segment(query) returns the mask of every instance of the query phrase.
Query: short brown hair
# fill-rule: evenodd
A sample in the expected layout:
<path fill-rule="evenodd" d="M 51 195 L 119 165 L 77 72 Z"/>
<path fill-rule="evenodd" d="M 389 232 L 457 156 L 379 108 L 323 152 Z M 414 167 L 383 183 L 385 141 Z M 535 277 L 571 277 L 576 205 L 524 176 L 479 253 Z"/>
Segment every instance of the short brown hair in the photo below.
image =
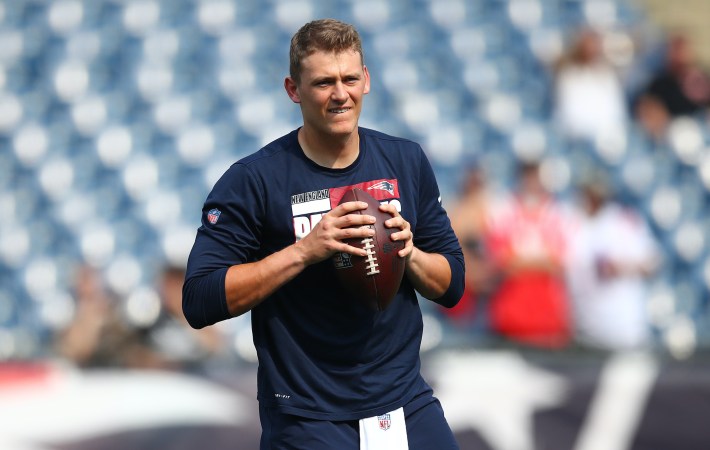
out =
<path fill-rule="evenodd" d="M 333 52 L 337 53 L 350 50 L 358 51 L 364 66 L 364 56 L 360 36 L 354 26 L 334 19 L 318 19 L 305 24 L 292 36 L 290 48 L 290 75 L 297 83 L 300 81 L 301 65 L 301 60 L 317 51 Z"/>

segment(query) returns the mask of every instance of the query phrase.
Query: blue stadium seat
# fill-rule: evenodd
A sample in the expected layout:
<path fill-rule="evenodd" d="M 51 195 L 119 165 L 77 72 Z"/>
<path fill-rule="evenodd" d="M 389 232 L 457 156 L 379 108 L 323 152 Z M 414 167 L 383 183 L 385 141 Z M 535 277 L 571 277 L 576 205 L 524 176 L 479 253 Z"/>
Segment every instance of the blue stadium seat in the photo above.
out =
<path fill-rule="evenodd" d="M 618 31 L 647 19 L 628 0 L 386 0 L 382 1 L 248 0 L 26 1 L 0 0 L 0 145 L 9 150 L 0 154 L 0 297 L 13 299 L 0 314 L 0 323 L 17 342 L 33 332 L 36 339 L 16 348 L 15 355 L 37 353 L 52 324 L 23 306 L 33 305 L 24 274 L 40 261 L 52 261 L 56 269 L 77 265 L 85 258 L 108 273 L 124 270 L 136 276 L 127 292 L 150 282 L 164 261 L 181 261 L 185 248 L 169 244 L 195 234 L 203 201 L 215 181 L 234 161 L 301 123 L 300 112 L 280 88 L 288 69 L 288 47 L 291 34 L 303 21 L 328 16 L 354 22 L 364 36 L 366 62 L 372 74 L 372 90 L 360 124 L 420 141 L 431 158 L 444 196 L 454 197 L 465 165 L 474 160 L 500 185 L 511 186 L 515 162 L 536 153 L 558 170 L 558 196 L 570 195 L 577 176 L 593 164 L 607 168 L 622 200 L 639 209 L 649 220 L 666 254 L 664 277 L 680 312 L 697 319 L 698 338 L 710 345 L 710 250 L 704 234 L 710 206 L 710 170 L 703 153 L 710 142 L 710 125 L 696 117 L 674 123 L 668 143 L 652 142 L 631 123 L 620 146 L 569 141 L 559 133 L 551 116 L 551 65 L 564 49 L 569 33 L 586 24 L 602 24 Z M 651 52 L 636 55 L 638 68 L 632 68 L 629 92 L 635 92 L 660 54 Z M 59 274 L 52 295 L 60 313 L 69 287 Z"/>

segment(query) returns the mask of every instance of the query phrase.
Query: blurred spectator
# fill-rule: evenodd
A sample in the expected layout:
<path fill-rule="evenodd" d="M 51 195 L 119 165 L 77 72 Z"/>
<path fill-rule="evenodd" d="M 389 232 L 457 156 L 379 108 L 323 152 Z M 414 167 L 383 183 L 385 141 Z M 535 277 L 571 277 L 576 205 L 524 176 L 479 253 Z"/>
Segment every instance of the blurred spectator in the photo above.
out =
<path fill-rule="evenodd" d="M 73 320 L 64 330 L 60 331 L 55 340 L 55 348 L 59 356 L 64 358 L 80 367 L 122 367 L 139 365 L 148 351 L 141 343 L 140 337 L 136 330 L 126 323 L 117 307 L 115 299 L 111 297 L 104 287 L 100 274 L 95 270 L 87 266 L 82 266 L 77 270 L 74 283 L 74 291 L 76 308 Z"/>
<path fill-rule="evenodd" d="M 158 283 L 162 304 L 161 314 L 155 324 L 146 330 L 148 344 L 161 355 L 160 367 L 185 370 L 201 370 L 203 364 L 207 362 L 208 358 L 224 354 L 226 350 L 225 337 L 218 327 L 208 327 L 198 330 L 189 326 L 182 311 L 182 291 L 185 275 L 184 269 L 176 267 L 166 267 L 160 276 Z"/>
<path fill-rule="evenodd" d="M 485 236 L 487 232 L 489 210 L 492 202 L 484 172 L 479 166 L 475 165 L 467 169 L 459 197 L 454 205 L 448 209 L 450 219 L 454 230 L 462 246 L 466 267 L 466 288 L 462 298 L 456 307 L 448 309 L 442 307 L 442 312 L 454 323 L 460 326 L 472 326 L 474 319 L 481 324 L 482 314 L 480 303 L 485 302 L 495 285 L 496 281 L 495 271 L 485 248 Z"/>
<path fill-rule="evenodd" d="M 656 242 L 647 224 L 641 215 L 632 209 L 623 207 L 613 200 L 611 188 L 603 172 L 596 171 L 588 176 L 580 183 L 583 209 L 580 222 L 572 240 L 569 265 L 569 283 L 575 309 L 577 338 L 583 344 L 607 350 L 626 350 L 646 346 L 649 341 L 649 325 L 647 321 L 645 300 L 648 293 L 647 277 L 654 273 L 658 264 L 659 255 Z"/>
<path fill-rule="evenodd" d="M 657 141 L 661 141 L 665 136 L 668 125 L 670 121 L 670 117 L 667 110 L 660 101 L 653 97 L 648 95 L 643 95 L 637 100 L 636 107 L 636 117 L 639 124 L 650 137 Z"/>
<path fill-rule="evenodd" d="M 518 184 L 514 193 L 497 207 L 492 216 L 488 245 L 493 261 L 501 272 L 501 280 L 491 299 L 490 308 L 490 319 L 495 332 L 511 340 L 531 345 L 549 348 L 560 348 L 568 343 L 570 336 L 570 326 L 569 307 L 564 276 L 564 262 L 566 250 L 568 221 L 560 206 L 544 187 L 539 176 L 539 163 L 520 163 L 518 170 Z"/>
<path fill-rule="evenodd" d="M 626 95 L 618 75 L 611 63 L 604 57 L 601 37 L 599 33 L 591 29 L 584 29 L 579 33 L 566 53 L 557 64 L 554 75 L 554 114 L 563 134 L 575 139 L 594 140 L 598 137 L 614 132 L 625 126 L 628 118 Z"/>
<path fill-rule="evenodd" d="M 225 347 L 218 328 L 195 330 L 188 325 L 182 313 L 181 305 L 184 270 L 176 268 L 167 268 L 158 279 L 161 301 L 161 311 L 155 323 L 143 329 L 129 322 L 119 304 L 104 287 L 100 273 L 87 266 L 79 268 L 75 281 L 76 312 L 70 325 L 60 332 L 55 341 L 55 349 L 59 355 L 81 367 L 114 367 L 177 370 L 198 370 L 207 358 L 223 351 Z"/>
<path fill-rule="evenodd" d="M 652 137 L 659 138 L 663 136 L 669 121 L 675 117 L 685 115 L 693 115 L 710 107 L 710 76 L 700 65 L 693 50 L 692 45 L 688 38 L 682 35 L 674 35 L 668 40 L 665 57 L 665 63 L 652 78 L 637 100 L 635 111 L 637 119 L 642 126 Z"/>

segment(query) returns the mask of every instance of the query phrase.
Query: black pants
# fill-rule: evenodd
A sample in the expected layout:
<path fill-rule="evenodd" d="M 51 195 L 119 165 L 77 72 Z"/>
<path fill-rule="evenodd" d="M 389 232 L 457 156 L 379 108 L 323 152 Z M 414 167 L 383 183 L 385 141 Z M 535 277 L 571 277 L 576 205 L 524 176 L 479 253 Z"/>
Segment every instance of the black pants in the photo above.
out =
<path fill-rule="evenodd" d="M 259 406 L 262 429 L 260 450 L 360 450 L 359 421 L 329 421 L 310 419 L 280 412 L 277 408 Z M 433 398 L 429 402 L 410 411 L 405 404 L 404 410 L 409 450 L 457 450 L 459 447 L 445 418 L 442 407 L 437 399 Z"/>

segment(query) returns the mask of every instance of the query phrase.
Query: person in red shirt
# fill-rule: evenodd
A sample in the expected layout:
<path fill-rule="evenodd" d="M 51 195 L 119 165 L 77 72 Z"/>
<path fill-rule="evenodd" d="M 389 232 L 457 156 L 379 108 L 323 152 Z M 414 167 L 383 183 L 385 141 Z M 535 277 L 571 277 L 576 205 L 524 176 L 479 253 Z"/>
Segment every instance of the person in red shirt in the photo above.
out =
<path fill-rule="evenodd" d="M 568 344 L 571 336 L 570 309 L 564 274 L 567 234 L 566 230 L 568 226 L 559 204 L 545 188 L 539 176 L 539 164 L 524 162 L 518 168 L 518 181 L 515 191 L 498 205 L 492 213 L 487 243 L 491 258 L 499 271 L 500 281 L 491 298 L 490 307 L 490 319 L 492 330 L 499 335 L 516 342 L 539 347 L 560 348 Z"/>

